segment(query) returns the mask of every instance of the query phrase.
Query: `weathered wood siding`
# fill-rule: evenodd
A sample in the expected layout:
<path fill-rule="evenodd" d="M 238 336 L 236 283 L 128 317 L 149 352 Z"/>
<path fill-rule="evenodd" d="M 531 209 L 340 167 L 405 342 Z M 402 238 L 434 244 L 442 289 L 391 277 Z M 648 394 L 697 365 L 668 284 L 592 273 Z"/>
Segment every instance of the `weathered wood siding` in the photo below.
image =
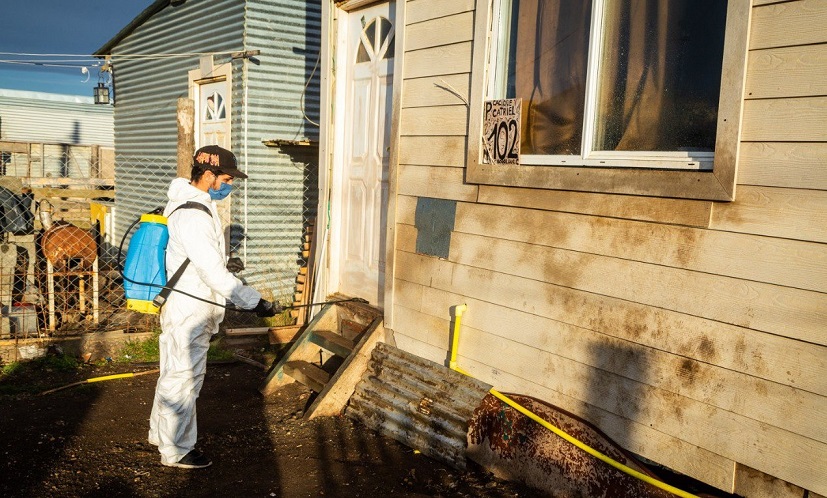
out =
<path fill-rule="evenodd" d="M 498 389 L 536 396 L 589 419 L 627 449 L 725 490 L 747 490 L 740 477 L 757 471 L 823 495 L 827 489 L 827 179 L 827 1 L 754 2 L 736 201 L 727 203 L 473 185 L 464 182 L 469 94 L 472 62 L 475 0 L 408 0 L 404 12 L 401 103 L 392 327 L 399 347 L 435 361 L 445 361 L 449 345 L 450 306 L 466 302 L 459 365 Z M 448 259 L 417 254 L 414 216 L 418 196 L 458 201 Z"/>

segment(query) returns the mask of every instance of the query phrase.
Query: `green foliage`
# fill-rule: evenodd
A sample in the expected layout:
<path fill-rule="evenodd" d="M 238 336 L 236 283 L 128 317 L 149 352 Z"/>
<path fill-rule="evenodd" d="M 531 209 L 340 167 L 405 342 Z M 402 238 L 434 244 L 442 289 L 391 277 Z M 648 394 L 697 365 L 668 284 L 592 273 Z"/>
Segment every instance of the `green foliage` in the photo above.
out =
<path fill-rule="evenodd" d="M 135 340 L 131 339 L 126 342 L 116 356 L 116 360 L 120 362 L 133 362 L 137 363 L 150 362 L 157 362 L 160 358 L 159 345 L 158 341 L 161 331 L 157 329 L 150 338 Z"/>
<path fill-rule="evenodd" d="M 143 363 L 156 362 L 160 361 L 159 338 L 161 331 L 159 330 L 154 333 L 152 337 L 140 340 L 130 340 L 126 342 L 117 355 L 117 360 L 123 362 Z M 225 347 L 222 340 L 211 342 L 207 355 L 207 360 L 227 360 L 233 358 L 233 353 Z"/>
<path fill-rule="evenodd" d="M 268 327 L 274 327 L 292 325 L 295 323 L 296 319 L 292 315 L 290 309 L 285 309 L 281 313 L 269 318 L 262 319 Z"/>
<path fill-rule="evenodd" d="M 13 362 L 2 365 L 0 369 L 0 379 L 20 374 L 25 372 L 48 371 L 54 371 L 63 372 L 77 370 L 80 364 L 76 358 L 72 356 L 63 354 L 50 354 L 31 360 Z"/>
<path fill-rule="evenodd" d="M 0 370 L 0 379 L 4 379 L 2 378 L 13 375 L 17 371 L 21 368 L 21 362 L 10 362 L 12 363 L 3 364 Z"/>
<path fill-rule="evenodd" d="M 80 364 L 77 359 L 73 356 L 62 354 L 57 355 L 48 355 L 33 361 L 36 362 L 40 362 L 40 368 L 50 369 L 58 371 L 70 371 L 78 369 Z"/>
<path fill-rule="evenodd" d="M 207 355 L 207 360 L 229 360 L 234 358 L 232 351 L 226 348 L 223 342 L 223 338 L 211 343 Z"/>

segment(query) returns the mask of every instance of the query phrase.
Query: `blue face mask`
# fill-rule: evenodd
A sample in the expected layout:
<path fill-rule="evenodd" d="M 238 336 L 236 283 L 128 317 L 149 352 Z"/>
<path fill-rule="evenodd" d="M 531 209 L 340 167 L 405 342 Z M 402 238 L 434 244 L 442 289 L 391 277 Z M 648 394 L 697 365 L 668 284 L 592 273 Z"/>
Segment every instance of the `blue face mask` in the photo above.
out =
<path fill-rule="evenodd" d="M 209 188 L 208 192 L 212 200 L 216 200 L 216 201 L 225 199 L 230 193 L 232 189 L 232 185 L 225 183 L 221 183 L 220 189 L 216 190 Z"/>

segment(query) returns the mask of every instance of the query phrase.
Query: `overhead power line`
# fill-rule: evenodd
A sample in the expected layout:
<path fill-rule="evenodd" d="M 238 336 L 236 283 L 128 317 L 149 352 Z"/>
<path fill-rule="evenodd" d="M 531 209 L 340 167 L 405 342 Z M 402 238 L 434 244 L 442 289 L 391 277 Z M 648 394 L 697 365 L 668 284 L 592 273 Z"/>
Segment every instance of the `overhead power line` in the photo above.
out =
<path fill-rule="evenodd" d="M 0 63 L 5 64 L 28 65 L 40 66 L 45 67 L 56 67 L 71 68 L 76 69 L 89 66 L 95 63 L 85 64 L 67 64 L 59 63 L 62 61 L 29 61 L 7 60 L 0 60 Z"/>
<path fill-rule="evenodd" d="M 72 58 L 79 58 L 98 59 L 104 57 L 108 57 L 112 59 L 139 59 L 144 58 L 153 59 L 174 58 L 191 57 L 213 55 L 229 55 L 239 52 L 234 50 L 232 51 L 207 52 L 171 53 L 151 53 L 147 54 L 133 53 L 129 53 L 109 54 L 105 56 L 95 56 L 91 54 L 67 54 L 45 53 L 27 53 L 5 52 L 0 52 L 0 55 L 22 57 L 49 57 Z"/>

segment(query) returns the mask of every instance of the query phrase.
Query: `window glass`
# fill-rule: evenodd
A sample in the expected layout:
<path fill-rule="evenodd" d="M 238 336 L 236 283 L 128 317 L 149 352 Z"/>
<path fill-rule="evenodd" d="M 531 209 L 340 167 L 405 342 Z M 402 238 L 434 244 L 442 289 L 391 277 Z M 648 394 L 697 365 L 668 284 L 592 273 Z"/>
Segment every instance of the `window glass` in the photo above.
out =
<path fill-rule="evenodd" d="M 356 62 L 359 63 L 370 62 L 370 56 L 366 48 L 365 49 L 364 41 L 362 41 L 359 46 Z"/>
<path fill-rule="evenodd" d="M 523 97 L 522 139 L 521 148 L 522 154 L 580 154 L 582 136 L 591 11 L 591 2 L 587 0 L 512 0 L 510 7 L 510 19 L 507 23 L 508 34 L 505 38 L 508 47 L 501 51 L 506 58 L 499 63 L 506 71 L 505 98 Z"/>
<path fill-rule="evenodd" d="M 603 37 L 597 91 L 594 150 L 611 151 L 714 151 L 726 12 L 726 3 L 719 0 L 607 0 L 604 8 Z"/>
<path fill-rule="evenodd" d="M 379 17 L 378 20 L 380 24 L 380 35 L 379 46 L 384 44 L 391 30 L 392 25 L 388 20 L 382 17 Z"/>
<path fill-rule="evenodd" d="M 592 152 L 610 151 L 653 152 L 714 152 L 727 3 L 720 0 L 501 0 L 495 96 L 523 99 L 521 153 L 528 155 L 572 155 L 586 157 Z"/>
<path fill-rule="evenodd" d="M 390 59 L 394 57 L 395 49 L 395 38 L 396 37 L 392 38 L 384 55 L 385 60 L 386 59 Z"/>
<path fill-rule="evenodd" d="M 376 25 L 375 18 L 366 24 L 368 25 L 363 30 L 363 35 L 358 50 L 356 63 L 370 62 L 374 47 L 373 44 L 375 40 Z"/>

